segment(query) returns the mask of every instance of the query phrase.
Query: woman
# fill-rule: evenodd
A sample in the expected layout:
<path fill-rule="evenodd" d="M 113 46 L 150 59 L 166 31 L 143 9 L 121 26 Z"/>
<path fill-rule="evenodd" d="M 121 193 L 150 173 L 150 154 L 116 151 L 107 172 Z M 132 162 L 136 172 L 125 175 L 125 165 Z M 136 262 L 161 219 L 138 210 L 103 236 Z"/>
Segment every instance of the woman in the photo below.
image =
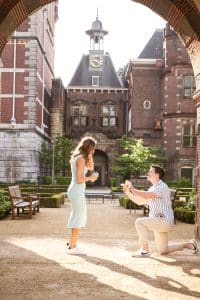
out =
<path fill-rule="evenodd" d="M 67 242 L 68 250 L 68 254 L 84 254 L 77 246 L 77 241 L 80 231 L 80 229 L 86 225 L 87 217 L 86 203 L 85 192 L 86 185 L 85 183 L 89 181 L 94 182 L 98 177 L 98 173 L 93 172 L 91 176 L 86 176 L 87 170 L 94 171 L 94 163 L 93 156 L 95 151 L 96 141 L 91 137 L 86 137 L 82 138 L 72 154 L 70 162 L 71 164 L 72 179 L 69 187 L 67 193 L 69 199 L 71 203 L 71 212 L 67 227 L 71 229 L 71 235 L 68 244 Z"/>

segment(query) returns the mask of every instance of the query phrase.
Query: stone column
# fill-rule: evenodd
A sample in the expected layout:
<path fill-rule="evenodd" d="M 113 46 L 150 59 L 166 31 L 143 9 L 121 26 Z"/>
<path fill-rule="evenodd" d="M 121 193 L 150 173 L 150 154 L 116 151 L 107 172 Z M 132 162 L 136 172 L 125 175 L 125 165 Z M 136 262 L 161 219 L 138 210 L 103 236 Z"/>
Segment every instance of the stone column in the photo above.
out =
<path fill-rule="evenodd" d="M 200 88 L 195 94 L 194 99 L 196 100 L 197 110 L 197 122 L 196 126 L 197 140 L 197 145 L 196 164 L 196 190 L 197 194 L 196 209 L 195 231 L 195 235 L 197 239 L 200 239 Z"/>
<path fill-rule="evenodd" d="M 196 91 L 194 95 L 194 99 L 196 103 L 197 111 L 197 120 L 196 127 L 197 141 L 196 162 L 196 191 L 197 195 L 196 208 L 195 229 L 195 235 L 197 239 L 200 239 L 200 41 L 196 40 L 194 40 L 189 46 L 187 49 L 190 56 L 193 67 L 196 85 Z"/>

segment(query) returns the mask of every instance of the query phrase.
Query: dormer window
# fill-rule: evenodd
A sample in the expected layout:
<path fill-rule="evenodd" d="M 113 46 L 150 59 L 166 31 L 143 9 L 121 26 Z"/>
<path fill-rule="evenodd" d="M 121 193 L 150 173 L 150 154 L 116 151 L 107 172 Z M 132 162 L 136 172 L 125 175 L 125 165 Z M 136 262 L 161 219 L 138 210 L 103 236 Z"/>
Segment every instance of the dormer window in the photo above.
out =
<path fill-rule="evenodd" d="M 93 87 L 97 86 L 98 88 L 99 84 L 99 76 L 92 76 L 92 86 L 95 86 Z"/>

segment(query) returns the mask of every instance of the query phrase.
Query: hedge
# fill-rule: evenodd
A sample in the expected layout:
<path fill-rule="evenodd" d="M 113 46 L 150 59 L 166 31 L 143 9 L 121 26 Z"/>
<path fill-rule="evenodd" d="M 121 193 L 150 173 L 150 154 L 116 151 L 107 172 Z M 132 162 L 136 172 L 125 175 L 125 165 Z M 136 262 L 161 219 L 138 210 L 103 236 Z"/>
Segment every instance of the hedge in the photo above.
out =
<path fill-rule="evenodd" d="M 175 217 L 179 220 L 183 222 L 190 223 L 190 224 L 194 224 L 195 222 L 195 211 L 192 211 L 187 208 L 188 207 L 176 207 L 174 210 Z"/>
<path fill-rule="evenodd" d="M 49 197 L 41 197 L 40 200 L 40 205 L 41 207 L 52 208 L 60 208 L 63 203 L 64 205 L 64 194 L 62 193 L 58 194 L 56 194 Z"/>
<path fill-rule="evenodd" d="M 69 185 L 71 181 L 71 177 L 67 176 L 55 176 L 55 178 L 56 184 L 61 185 Z M 52 182 L 52 177 L 50 176 L 45 176 L 43 180 L 44 184 L 51 184 Z"/>
<path fill-rule="evenodd" d="M 124 196 L 120 197 L 119 198 L 119 202 L 120 206 L 122 206 L 127 209 L 140 209 L 143 207 L 136 204 L 130 200 L 129 201 L 128 197 Z"/>
<path fill-rule="evenodd" d="M 2 189 L 0 189 L 0 218 L 2 218 L 9 213 L 11 209 L 11 205 L 9 199 L 8 201 L 7 193 Z"/>

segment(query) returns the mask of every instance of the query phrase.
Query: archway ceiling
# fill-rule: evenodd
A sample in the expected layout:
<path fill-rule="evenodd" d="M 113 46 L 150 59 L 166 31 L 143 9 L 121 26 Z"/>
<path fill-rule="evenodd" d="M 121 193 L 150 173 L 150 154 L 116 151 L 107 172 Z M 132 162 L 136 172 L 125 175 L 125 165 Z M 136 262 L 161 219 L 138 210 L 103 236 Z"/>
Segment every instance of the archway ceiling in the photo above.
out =
<path fill-rule="evenodd" d="M 171 24 L 176 31 L 181 37 L 187 48 L 194 40 L 200 41 L 200 0 L 129 0 L 132 1 L 137 2 L 146 6 L 162 17 Z M 38 9 L 47 4 L 55 0 L 0 0 L 0 54 L 7 41 L 14 31 L 27 17 Z"/>

